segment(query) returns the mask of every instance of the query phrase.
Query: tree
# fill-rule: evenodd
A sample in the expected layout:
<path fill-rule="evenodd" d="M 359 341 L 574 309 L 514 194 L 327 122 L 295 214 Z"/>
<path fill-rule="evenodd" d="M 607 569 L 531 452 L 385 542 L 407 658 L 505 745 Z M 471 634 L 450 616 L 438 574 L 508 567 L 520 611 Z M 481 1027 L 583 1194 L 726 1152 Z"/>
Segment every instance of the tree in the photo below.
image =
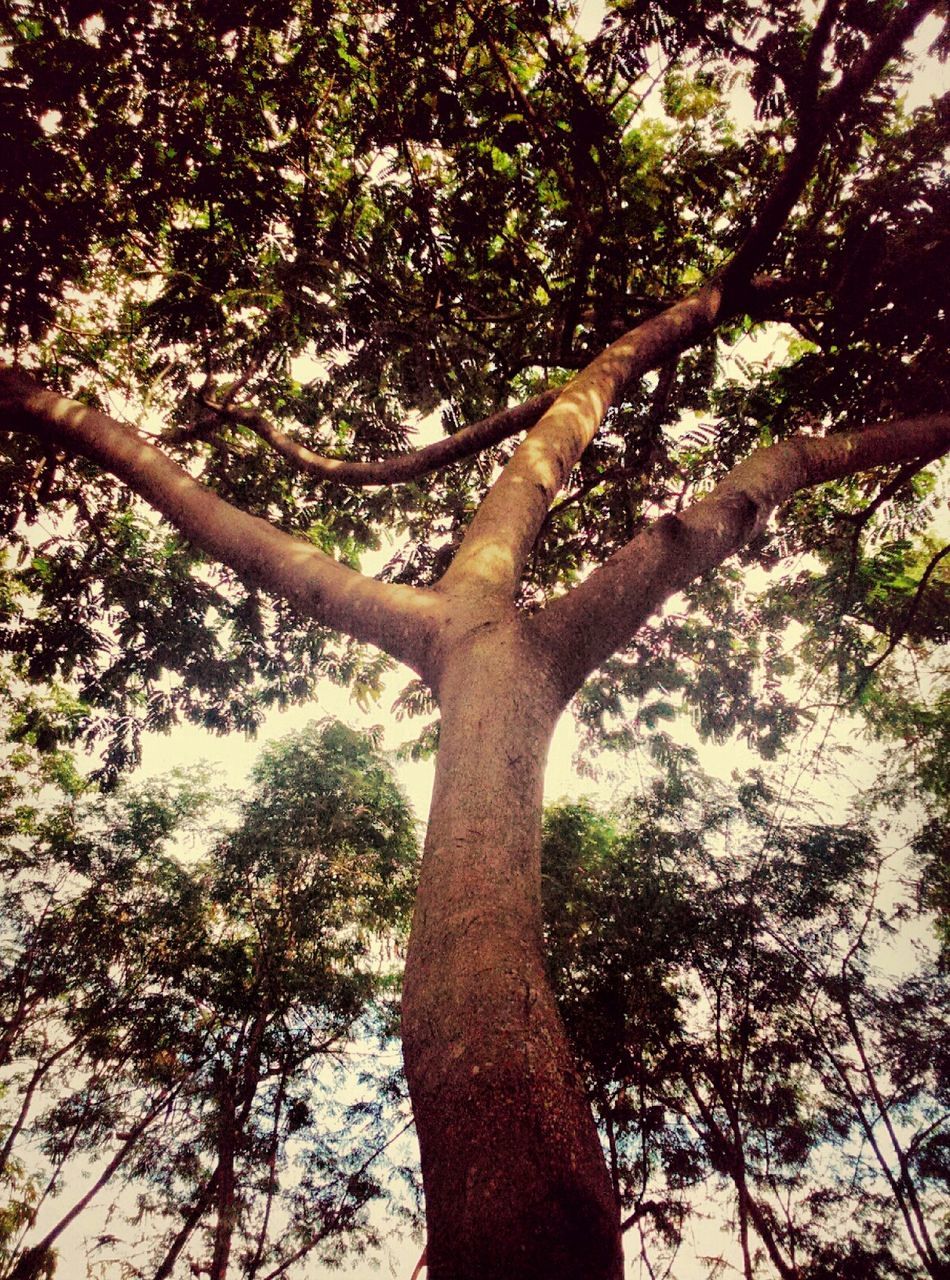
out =
<path fill-rule="evenodd" d="M 96 720 L 113 725 L 106 774 L 134 756 L 136 727 L 193 715 L 220 729 L 252 726 L 265 702 L 307 695 L 321 669 L 372 683 L 380 667 L 328 640 L 324 627 L 377 647 L 414 670 L 440 708 L 438 768 L 405 978 L 402 1043 L 422 1155 L 431 1277 L 619 1276 L 619 1215 L 601 1146 L 546 975 L 541 933 L 539 852 L 543 764 L 555 722 L 588 677 L 620 652 L 618 688 L 648 695 L 685 653 L 696 667 L 676 685 L 716 735 L 741 727 L 774 752 L 796 716 L 776 674 L 784 619 L 807 613 L 811 661 L 834 645 L 841 690 L 866 696 L 896 647 L 937 634 L 946 590 L 941 552 L 910 545 L 930 509 L 924 467 L 950 446 L 946 395 L 946 102 L 904 112 L 899 92 L 909 47 L 940 7 L 933 1 L 828 0 L 813 18 L 804 6 L 616 4 L 592 40 L 576 35 L 571 5 L 295 3 L 196 6 L 140 2 L 127 7 L 38 4 L 26 15 L 6 9 L 6 116 L 18 182 L 3 194 L 4 285 L 11 363 L 0 379 L 2 421 L 14 434 L 5 480 L 10 537 L 23 559 L 6 596 L 7 643 L 30 678 L 71 677 Z M 806 549 L 821 551 L 827 570 L 806 601 L 788 582 L 733 652 L 715 646 L 730 608 L 730 557 L 772 567 Z M 779 320 L 798 331 L 780 364 L 725 378 L 716 369 L 724 346 L 750 327 Z M 407 544 L 378 579 L 357 572 L 358 555 L 388 527 Z M 407 452 L 411 417 L 439 410 L 445 437 Z M 682 632 L 650 619 L 683 590 L 692 615 Z"/>
<path fill-rule="evenodd" d="M 607 1141 L 610 1169 L 624 1229 L 638 1234 L 647 1275 L 672 1267 L 694 1216 L 721 1211 L 734 1222 L 734 1264 L 744 1276 L 770 1275 L 797 1280 L 946 1275 L 947 1109 L 947 985 L 930 945 L 920 945 L 916 967 L 896 976 L 881 970 L 881 950 L 919 914 L 914 883 L 897 852 L 881 848 L 867 806 L 842 826 L 806 820 L 757 772 L 727 792 L 680 759 L 635 802 L 605 815 L 584 802 L 562 803 L 546 811 L 542 858 L 546 940 L 554 988 Z"/>
<path fill-rule="evenodd" d="M 314 1253 L 328 1259 L 373 1240 L 365 1207 L 389 1194 L 380 1166 L 406 1125 L 400 1089 L 384 1070 L 356 1072 L 348 1057 L 355 1041 L 384 1043 L 392 1036 L 391 975 L 374 950 L 406 924 L 416 857 L 415 822 L 372 737 L 326 722 L 269 749 L 259 764 L 238 824 L 201 856 L 178 854 L 168 845 L 225 798 L 204 779 L 176 776 L 106 798 L 83 785 L 62 753 L 56 758 L 59 777 L 71 785 L 59 802 L 22 786 L 30 746 L 18 746 L 11 761 L 22 773 L 3 861 L 6 880 L 0 1001 L 7 1068 L 0 1165 L 12 1187 L 0 1245 L 0 1271 L 11 1280 L 32 1280 L 55 1269 L 63 1232 L 98 1198 L 113 1206 L 98 1249 L 120 1247 L 128 1264 L 155 1278 L 180 1274 L 189 1260 L 212 1277 L 289 1275 Z M 88 1183 L 77 1193 L 74 1171 L 90 1163 Z M 63 1189 L 64 1208 L 52 1211 L 52 1198 Z"/>

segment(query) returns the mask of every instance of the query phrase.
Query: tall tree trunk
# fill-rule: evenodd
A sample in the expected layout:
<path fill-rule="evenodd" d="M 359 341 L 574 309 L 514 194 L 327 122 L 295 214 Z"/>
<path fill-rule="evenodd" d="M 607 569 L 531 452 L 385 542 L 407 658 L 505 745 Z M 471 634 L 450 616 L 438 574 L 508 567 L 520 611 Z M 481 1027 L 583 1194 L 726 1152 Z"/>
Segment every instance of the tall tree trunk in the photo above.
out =
<path fill-rule="evenodd" d="M 217 1141 L 217 1153 L 216 1216 L 213 1239 L 213 1251 L 208 1280 L 226 1280 L 236 1219 L 236 1190 L 235 1162 L 237 1141 L 237 1126 L 235 1114 L 235 1100 L 229 1090 L 223 1090 L 219 1105 L 219 1129 Z"/>
<path fill-rule="evenodd" d="M 554 680 L 518 622 L 487 622 L 449 652 L 438 680 L 442 725 L 434 794 L 406 972 L 404 995 L 404 1055 L 421 1148 L 428 1230 L 428 1261 L 430 1280 L 618 1280 L 622 1273 L 619 1214 L 597 1133 L 545 973 L 541 935 L 540 852 L 543 773 L 549 743 L 562 703 Z"/>

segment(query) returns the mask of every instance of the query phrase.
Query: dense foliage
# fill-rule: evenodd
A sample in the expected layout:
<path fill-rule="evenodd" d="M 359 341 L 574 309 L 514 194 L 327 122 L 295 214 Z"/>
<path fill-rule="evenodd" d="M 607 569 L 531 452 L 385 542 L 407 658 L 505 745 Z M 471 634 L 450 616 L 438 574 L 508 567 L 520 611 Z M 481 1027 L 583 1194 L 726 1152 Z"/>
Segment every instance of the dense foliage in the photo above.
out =
<path fill-rule="evenodd" d="M 330 722 L 266 750 L 233 829 L 208 842 L 209 809 L 228 800 L 205 777 L 174 777 L 105 798 L 89 790 L 64 752 L 37 756 L 27 740 L 13 751 L 4 777 L 3 1140 L 2 1273 L 24 1280 L 56 1261 L 58 1235 L 78 1217 L 99 1272 L 121 1265 L 153 1278 L 212 1261 L 249 1277 L 291 1273 L 315 1253 L 328 1260 L 376 1241 L 366 1207 L 378 1200 L 399 1211 L 405 1107 L 399 1072 L 384 1069 L 399 962 L 391 947 L 405 921 L 414 868 L 413 823 L 371 740 Z M 632 1250 L 649 1267 L 743 1264 L 749 1273 L 831 1280 L 942 1276 L 948 1182 L 947 978 L 932 937 L 926 849 L 944 811 L 938 789 L 910 796 L 895 765 L 839 825 L 802 812 L 802 801 L 755 773 L 727 788 L 700 774 L 691 753 L 660 736 L 650 787 L 611 813 L 580 800 L 547 810 L 543 862 L 547 946 L 558 999 L 589 1086 Z M 94 1195 L 75 1174 L 89 1167 Z"/>
<path fill-rule="evenodd" d="M 3 127 L 11 176 L 0 196 L 0 288 L 9 350 L 54 384 L 143 425 L 220 493 L 352 563 L 395 534 L 387 577 L 429 583 L 443 568 L 506 445 L 422 482 L 365 492 L 297 475 L 227 408 L 251 404 L 321 455 L 377 459 L 412 442 L 412 424 L 437 409 L 448 432 L 578 368 L 621 330 L 680 295 L 734 250 L 809 114 L 807 96 L 857 59 L 889 12 L 879 0 L 843 4 L 819 79 L 808 89 L 808 27 L 798 5 L 613 5 L 599 32 L 581 36 L 572 4 L 200 4 L 59 5 L 4 6 Z M 783 327 L 766 359 L 729 354 L 748 321 L 736 322 L 628 392 L 548 518 L 522 590 L 529 605 L 605 557 L 659 511 L 679 508 L 755 445 L 819 421 L 831 428 L 941 407 L 948 345 L 942 282 L 950 269 L 944 159 L 950 121 L 945 100 L 905 99 L 906 76 L 890 77 L 854 105 L 763 266 L 793 283 L 752 310 Z M 30 679 L 69 677 L 90 709 L 87 732 L 107 736 L 109 773 L 136 757 L 138 727 L 165 728 L 184 715 L 222 732 L 254 726 L 268 705 L 308 697 L 324 676 L 376 685 L 378 666 L 198 557 L 98 470 L 15 438 L 0 483 L 9 540 L 2 643 Z M 712 733 L 751 732 L 774 751 L 795 715 L 780 699 L 755 699 L 749 685 L 791 612 L 812 626 L 822 653 L 831 641 L 844 687 L 863 689 L 882 646 L 946 631 L 946 569 L 914 541 L 933 507 L 932 485 L 916 466 L 805 498 L 747 554 L 750 565 L 791 558 L 793 573 L 754 615 L 730 607 L 728 574 L 691 590 L 691 619 L 643 633 L 627 688 L 640 697 L 675 680 Z M 794 555 L 807 547 L 825 562 L 811 583 L 794 570 Z M 932 22 L 915 42 L 920 56 L 939 30 Z"/>
<path fill-rule="evenodd" d="M 643 1274 L 692 1274 L 704 1254 L 709 1276 L 733 1265 L 744 1274 L 831 1280 L 945 1276 L 950 1244 L 947 1235 L 950 990 L 932 935 L 932 917 L 921 921 L 920 880 L 907 832 L 924 817 L 917 807 L 888 813 L 879 790 L 862 798 L 845 824 L 803 818 L 803 800 L 755 773 L 727 789 L 700 774 L 689 752 L 678 751 L 645 796 L 608 815 L 583 802 L 563 803 L 547 811 L 544 855 L 547 943 L 559 1000 L 589 1082 L 626 1229 L 637 1234 Z"/>
<path fill-rule="evenodd" d="M 409 830 L 370 749 L 338 729 L 269 757 L 237 829 L 193 867 L 168 851 L 173 832 L 205 803 L 193 786 L 145 795 L 120 789 L 143 732 L 190 719 L 220 733 L 253 730 L 269 707 L 312 697 L 327 677 L 373 697 L 391 661 L 329 631 L 327 619 L 415 665 L 400 711 L 430 711 L 429 686 L 462 724 L 442 778 L 443 868 L 417 916 L 414 1101 L 436 1136 L 479 1090 L 486 1128 L 458 1126 L 463 1190 L 492 1137 L 511 1167 L 533 1141 L 534 1207 L 503 1243 L 547 1277 L 576 1273 L 573 1249 L 600 1248 L 597 1276 L 617 1275 L 616 1223 L 592 1126 L 555 1043 L 561 1031 L 536 949 L 536 834 L 540 786 L 516 746 L 487 807 L 512 799 L 512 849 L 497 813 L 485 881 L 474 894 L 464 870 L 485 852 L 469 776 L 498 763 L 464 717 L 463 674 L 484 679 L 523 644 L 525 726 L 538 726 L 590 674 L 574 705 L 593 741 L 650 748 L 673 772 L 632 817 L 566 808 L 549 820 L 549 963 L 608 1145 L 614 1190 L 650 1257 L 674 1248 L 699 1186 L 734 1200 L 742 1266 L 806 1280 L 947 1272 L 929 1207 L 947 1173 L 935 963 L 887 985 L 872 968 L 894 907 L 874 886 L 885 857 L 869 825 L 774 824 L 765 783 L 741 783 L 725 798 L 678 770 L 663 723 L 688 712 L 704 737 L 779 756 L 797 731 L 848 705 L 897 750 L 879 802 L 920 804 L 913 888 L 948 937 L 947 694 L 939 655 L 950 615 L 939 456 L 947 436 L 950 110 L 922 82 L 948 49 L 945 5 L 921 0 L 663 2 L 270 0 L 132 0 L 130 4 L 0 0 L 0 126 L 10 175 L 0 191 L 0 406 L 13 435 L 0 462 L 0 643 L 16 695 L 15 736 L 53 753 L 42 767 L 67 799 L 34 812 L 11 785 L 8 1018 L 14 1109 L 6 1144 L 35 1122 L 54 1190 L 61 1166 L 112 1139 L 116 1177 L 136 1182 L 163 1276 L 202 1231 L 215 1280 L 232 1262 L 267 1276 L 352 1226 L 379 1189 L 366 1162 L 397 1093 L 368 1105 L 366 1134 L 330 1133 L 331 1049 L 369 1016 L 364 936 L 399 924 L 408 905 Z M 468 1192 L 440 1198 L 436 1272 L 482 1276 L 496 1227 Z M 802 471 L 772 521 L 767 482 L 736 488 L 736 466 L 824 456 L 860 429 L 895 461 Z M 491 485 L 558 386 L 631 331 L 581 387 L 593 403 L 613 360 L 638 375 L 610 388 L 606 418 L 572 406 Z M 43 1266 L 54 1240 L 11 1260 L 41 1189 L 28 1169 L 7 1163 L 12 1205 L 2 1223 L 12 1276 Z M 531 1030 L 530 1065 L 567 1119 L 551 1128 L 526 1070 L 505 1104 L 491 1074 Z M 569 1204 L 543 1224 L 535 1206 L 575 1175 L 600 1224 L 581 1244 Z M 117 798 L 89 800 L 55 748 L 82 739 Z M 683 536 L 681 594 L 630 565 Z M 474 998 L 453 894 L 462 895 L 487 966 Z M 459 444 L 444 466 L 386 462 L 429 438 Z M 429 1139 L 429 1185 L 453 1186 L 455 1153 Z M 613 630 L 607 583 L 620 584 L 631 620 Z M 292 1191 L 274 1183 L 276 1164 L 303 1152 Z M 369 566 L 389 585 L 367 584 L 339 566 Z M 521 935 L 498 918 L 510 889 Z M 80 412 L 49 389 L 109 415 Z M 53 710 L 30 690 L 54 688 Z"/>
<path fill-rule="evenodd" d="M 277 1276 L 315 1256 L 332 1259 L 375 1240 L 366 1206 L 397 1193 L 398 1138 L 407 1125 L 404 1094 L 392 1054 L 395 969 L 389 953 L 405 924 L 416 855 L 414 822 L 391 772 L 371 739 L 331 721 L 267 749 L 233 829 L 215 837 L 209 822 L 228 798 L 206 778 L 177 775 L 103 797 L 82 781 L 65 754 L 37 758 L 24 743 L 5 761 L 0 1066 L 2 1073 L 0 1274 L 28 1280 L 55 1268 L 62 1234 L 81 1213 L 93 1223 L 90 1265 L 114 1273 L 167 1278 L 201 1265 L 219 1275 Z"/>

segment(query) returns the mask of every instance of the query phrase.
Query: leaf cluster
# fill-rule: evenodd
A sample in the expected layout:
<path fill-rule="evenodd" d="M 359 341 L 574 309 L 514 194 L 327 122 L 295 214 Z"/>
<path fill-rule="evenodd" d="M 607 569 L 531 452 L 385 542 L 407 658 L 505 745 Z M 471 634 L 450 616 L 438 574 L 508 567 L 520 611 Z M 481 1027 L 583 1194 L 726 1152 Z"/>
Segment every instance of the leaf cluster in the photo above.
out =
<path fill-rule="evenodd" d="M 804 6 L 613 4 L 598 34 L 579 35 L 572 4 L 429 5 L 345 3 L 79 5 L 45 2 L 3 10 L 3 124 L 13 175 L 0 197 L 0 297 L 10 349 L 54 385 L 136 421 L 221 495 L 355 565 L 389 532 L 399 545 L 386 576 L 423 584 L 441 574 L 507 446 L 451 467 L 431 482 L 365 493 L 294 476 L 253 432 L 206 409 L 205 392 L 253 403 L 299 442 L 333 458 L 374 459 L 408 447 L 426 414 L 447 433 L 582 365 L 614 337 L 712 273 L 742 238 L 821 88 L 863 54 L 887 10 L 871 0 L 838 5 L 833 39 L 816 65 L 813 18 Z M 790 299 L 738 323 L 627 395 L 579 466 L 544 528 L 524 585 L 522 604 L 534 607 L 605 559 L 649 520 L 696 496 L 758 441 L 779 439 L 811 421 L 832 427 L 932 407 L 946 381 L 945 103 L 903 111 L 897 70 L 851 111 L 765 265 L 797 282 Z M 259 599 L 152 527 L 115 484 L 87 466 L 15 441 L 2 470 L 3 524 L 14 546 L 2 599 L 3 641 L 29 679 L 72 678 L 95 716 L 114 727 L 105 770 L 112 775 L 135 758 L 137 726 L 166 727 L 185 715 L 220 731 L 251 728 L 267 704 L 308 697 L 318 676 L 354 677 L 360 659 L 334 651 L 324 633 Z M 729 343 L 757 323 L 783 321 L 800 335 L 774 363 L 733 376 Z M 785 550 L 830 527 L 822 499 L 797 503 Z"/>

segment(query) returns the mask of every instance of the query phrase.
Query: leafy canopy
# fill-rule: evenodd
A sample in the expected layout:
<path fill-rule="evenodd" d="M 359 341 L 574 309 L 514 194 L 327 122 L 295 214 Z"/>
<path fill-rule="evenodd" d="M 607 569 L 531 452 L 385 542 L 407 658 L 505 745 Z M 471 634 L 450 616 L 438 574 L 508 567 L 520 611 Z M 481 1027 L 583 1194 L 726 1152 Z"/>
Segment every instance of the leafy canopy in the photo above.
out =
<path fill-rule="evenodd" d="M 606 814 L 585 801 L 563 802 L 547 810 L 542 861 L 548 966 L 604 1138 L 623 1226 L 638 1237 L 642 1273 L 700 1274 L 690 1253 L 698 1247 L 711 1276 L 743 1260 L 747 1273 L 817 1280 L 881 1280 L 944 1275 L 948 1250 L 946 1200 L 950 1182 L 948 976 L 931 937 L 932 914 L 921 919 L 920 855 L 933 821 L 913 805 L 903 809 L 892 783 L 862 796 L 844 824 L 825 822 L 760 772 L 715 784 L 682 751 L 657 770 L 647 792 Z M 727 1225 L 719 1239 L 703 1232 L 703 1218 Z"/>
<path fill-rule="evenodd" d="M 436 412 L 448 433 L 579 368 L 618 333 L 707 277 L 740 243 L 822 87 L 858 60 L 891 12 L 884 0 L 842 3 L 821 67 L 809 63 L 811 18 L 804 5 L 613 3 L 590 34 L 572 3 L 145 3 L 89 5 L 44 1 L 3 10 L 0 108 L 10 165 L 0 200 L 0 295 L 8 350 L 52 384 L 141 424 L 218 493 L 354 564 L 372 552 L 387 578 L 422 584 L 438 576 L 507 447 L 504 443 L 420 481 L 366 491 L 294 473 L 236 409 L 249 406 L 321 456 L 371 461 L 408 447 L 419 419 Z M 894 68 L 851 109 L 762 267 L 791 286 L 625 394 L 549 516 L 522 587 L 529 608 L 606 557 L 649 519 L 699 494 L 753 446 L 818 423 L 830 429 L 938 408 L 947 377 L 947 101 L 907 106 L 908 71 Z M 86 733 L 106 737 L 106 775 L 135 759 L 140 726 L 164 729 L 184 715 L 220 732 L 254 727 L 268 705 L 308 697 L 322 676 L 376 688 L 380 664 L 199 558 L 96 469 L 16 437 L 2 466 L 3 521 L 12 547 L 0 600 L 1 643 L 29 680 L 69 679 L 87 706 Z M 609 674 L 609 688 L 662 702 L 671 689 L 698 708 L 704 731 L 724 736 L 738 727 L 773 753 L 797 718 L 779 691 L 787 656 L 778 638 L 791 614 L 807 629 L 810 667 L 836 649 L 833 677 L 870 699 L 888 646 L 945 635 L 947 566 L 917 541 L 935 506 L 933 484 L 910 468 L 798 498 L 780 525 L 744 554 L 744 568 L 817 552 L 751 611 L 738 603 L 730 569 L 690 589 L 688 625 L 658 623 Z M 762 359 L 730 345 L 751 328 L 778 344 Z M 770 697 L 762 699 L 751 674 L 764 663 Z"/>

